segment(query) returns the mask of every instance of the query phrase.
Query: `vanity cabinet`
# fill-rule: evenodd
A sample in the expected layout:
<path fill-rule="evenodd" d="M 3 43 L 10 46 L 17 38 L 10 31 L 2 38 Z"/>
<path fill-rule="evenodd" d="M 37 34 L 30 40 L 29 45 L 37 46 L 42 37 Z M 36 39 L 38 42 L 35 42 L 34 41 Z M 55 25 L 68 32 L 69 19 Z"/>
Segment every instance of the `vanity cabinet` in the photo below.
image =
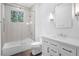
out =
<path fill-rule="evenodd" d="M 58 41 L 56 41 L 52 39 L 44 37 L 42 37 L 42 42 L 43 42 L 42 46 L 42 50 L 43 56 L 74 56 L 78 55 L 77 52 L 78 54 L 77 49 L 79 51 L 75 46 L 65 43 Z"/>
<path fill-rule="evenodd" d="M 49 52 L 50 50 L 50 56 L 58 56 L 58 49 L 50 46 Z"/>
<path fill-rule="evenodd" d="M 53 41 L 50 39 L 50 40 L 47 38 L 41 38 L 43 39 L 42 42 L 43 43 L 42 46 L 42 52 L 43 56 L 58 56 L 59 55 L 58 51 L 59 45 L 57 42 Z"/>

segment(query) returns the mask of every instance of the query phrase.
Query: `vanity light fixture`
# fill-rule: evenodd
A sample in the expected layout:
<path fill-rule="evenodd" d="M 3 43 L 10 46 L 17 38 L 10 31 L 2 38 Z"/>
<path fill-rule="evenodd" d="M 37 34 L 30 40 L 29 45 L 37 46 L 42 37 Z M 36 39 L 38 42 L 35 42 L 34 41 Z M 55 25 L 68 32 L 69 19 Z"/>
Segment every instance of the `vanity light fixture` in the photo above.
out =
<path fill-rule="evenodd" d="M 74 8 L 75 15 L 78 21 L 79 15 L 79 3 L 77 3 L 74 5 L 75 7 L 74 6 L 75 10 Z"/>
<path fill-rule="evenodd" d="M 54 14 L 53 16 L 52 11 L 49 16 L 49 22 L 52 21 L 54 21 Z"/>
<path fill-rule="evenodd" d="M 79 21 L 79 3 L 75 3 L 74 6 L 74 10 L 75 16 L 77 21 Z"/>
<path fill-rule="evenodd" d="M 75 6 L 75 14 L 78 14 L 79 12 L 79 3 L 76 3 Z"/>

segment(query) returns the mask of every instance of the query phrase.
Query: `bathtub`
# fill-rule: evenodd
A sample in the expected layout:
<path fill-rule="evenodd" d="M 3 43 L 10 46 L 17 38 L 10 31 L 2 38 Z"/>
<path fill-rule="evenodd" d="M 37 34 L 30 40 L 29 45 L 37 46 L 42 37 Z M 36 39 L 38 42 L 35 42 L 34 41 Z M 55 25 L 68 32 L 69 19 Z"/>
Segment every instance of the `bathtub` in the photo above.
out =
<path fill-rule="evenodd" d="M 34 40 L 27 38 L 29 39 L 22 40 L 15 42 L 13 42 L 5 43 L 2 49 L 2 55 L 5 56 L 9 56 L 20 52 L 25 51 L 29 49 L 31 49 L 31 44 L 33 41 Z"/>

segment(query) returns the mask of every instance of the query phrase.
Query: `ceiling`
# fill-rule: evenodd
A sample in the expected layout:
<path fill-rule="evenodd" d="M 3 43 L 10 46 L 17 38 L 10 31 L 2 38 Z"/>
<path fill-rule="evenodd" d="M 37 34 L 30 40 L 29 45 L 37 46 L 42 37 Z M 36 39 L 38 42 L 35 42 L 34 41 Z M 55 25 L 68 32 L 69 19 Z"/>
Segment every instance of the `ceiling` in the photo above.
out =
<path fill-rule="evenodd" d="M 7 3 L 8 5 L 18 6 L 18 7 L 21 6 L 21 7 L 25 7 L 25 8 L 32 8 L 34 5 L 38 5 L 36 3 L 12 3 L 10 4 L 10 3 Z M 53 6 L 56 6 L 57 4 L 56 3 L 55 4 L 52 4 Z M 49 4 L 51 6 L 51 4 Z M 59 4 L 58 5 L 59 5 Z"/>
<path fill-rule="evenodd" d="M 16 4 L 26 7 L 30 8 L 35 4 L 33 3 L 16 3 Z"/>

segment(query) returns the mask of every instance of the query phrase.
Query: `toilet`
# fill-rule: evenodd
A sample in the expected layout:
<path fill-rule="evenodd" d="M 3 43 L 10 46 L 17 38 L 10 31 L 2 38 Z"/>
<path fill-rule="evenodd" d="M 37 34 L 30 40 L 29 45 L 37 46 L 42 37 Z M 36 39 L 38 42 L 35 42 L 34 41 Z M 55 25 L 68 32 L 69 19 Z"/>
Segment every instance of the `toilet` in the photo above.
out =
<path fill-rule="evenodd" d="M 33 42 L 32 45 L 32 55 L 35 55 L 33 56 L 38 55 L 42 53 L 42 42 Z"/>

